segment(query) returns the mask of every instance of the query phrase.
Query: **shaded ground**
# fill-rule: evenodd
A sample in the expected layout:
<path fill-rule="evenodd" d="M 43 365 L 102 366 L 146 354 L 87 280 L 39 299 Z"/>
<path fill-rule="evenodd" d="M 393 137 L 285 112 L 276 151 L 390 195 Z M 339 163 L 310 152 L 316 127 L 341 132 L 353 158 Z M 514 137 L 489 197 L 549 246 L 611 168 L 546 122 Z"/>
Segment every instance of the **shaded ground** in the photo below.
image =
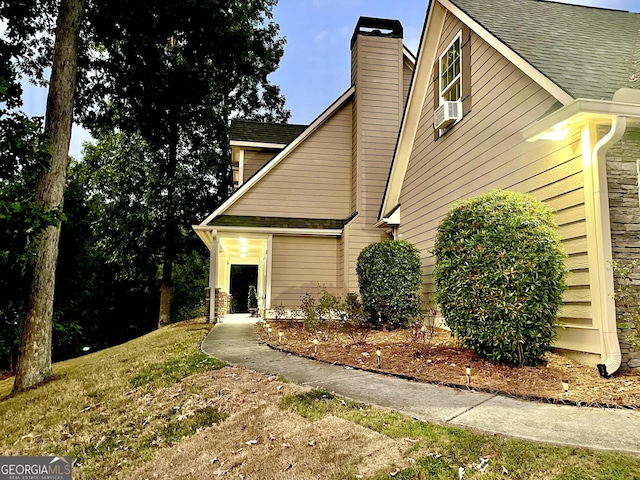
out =
<path fill-rule="evenodd" d="M 471 367 L 469 387 L 494 392 L 500 392 L 523 398 L 546 399 L 590 405 L 602 405 L 640 408 L 640 374 L 620 372 L 610 379 L 600 378 L 595 367 L 586 367 L 558 354 L 548 353 L 542 366 L 534 367 L 521 367 L 517 368 L 498 365 L 476 358 L 471 350 L 462 349 L 447 331 L 435 329 L 432 336 L 414 335 L 413 330 L 374 331 L 369 334 L 364 345 L 356 345 L 348 335 L 334 330 L 311 332 L 302 328 L 300 324 L 288 322 L 271 322 L 272 338 L 268 339 L 266 329 L 258 327 L 258 335 L 273 347 L 305 356 L 314 357 L 313 339 L 319 339 L 317 354 L 319 360 L 370 370 L 378 370 L 376 350 L 381 349 L 381 371 L 414 378 L 422 381 L 467 387 L 466 365 Z M 568 380 L 569 390 L 566 396 L 563 387 L 563 380 Z M 279 332 L 283 332 L 282 345 L 279 345 Z"/>
<path fill-rule="evenodd" d="M 151 461 L 124 476 L 129 479 L 209 479 L 214 478 L 279 479 L 343 478 L 349 474 L 369 475 L 389 465 L 408 465 L 405 450 L 412 445 L 405 441 L 398 441 L 346 420 L 329 415 L 314 422 L 293 412 L 279 407 L 283 395 L 303 393 L 310 388 L 281 382 L 274 376 L 268 376 L 239 368 L 230 367 L 214 372 L 209 372 L 190 377 L 164 392 L 168 397 L 172 396 L 171 390 L 197 388 L 200 394 L 194 395 L 179 410 L 184 417 L 207 408 L 214 408 L 228 416 L 223 422 L 201 431 L 191 437 L 164 449 Z"/>

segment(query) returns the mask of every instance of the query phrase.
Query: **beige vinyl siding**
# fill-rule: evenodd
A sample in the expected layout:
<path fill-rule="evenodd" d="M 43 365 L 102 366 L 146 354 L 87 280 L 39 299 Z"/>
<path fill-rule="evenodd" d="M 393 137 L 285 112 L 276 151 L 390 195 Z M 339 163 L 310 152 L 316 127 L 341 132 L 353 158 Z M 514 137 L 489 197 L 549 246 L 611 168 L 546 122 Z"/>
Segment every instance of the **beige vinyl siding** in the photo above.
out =
<path fill-rule="evenodd" d="M 336 238 L 315 237 L 274 236 L 272 243 L 271 298 L 271 306 L 274 308 L 281 304 L 288 308 L 300 306 L 301 296 L 307 293 L 316 295 L 320 287 L 324 287 L 333 293 L 342 295 L 339 262 L 340 239 Z"/>
<path fill-rule="evenodd" d="M 338 219 L 347 218 L 351 213 L 351 151 L 352 147 L 351 128 L 351 105 L 347 104 L 339 110 L 258 182 L 254 185 L 225 212 L 226 215 L 319 218 L 329 218 Z"/>
<path fill-rule="evenodd" d="M 402 209 L 401 236 L 420 248 L 425 276 L 425 297 L 434 291 L 432 275 L 434 259 L 430 254 L 435 238 L 437 226 L 453 202 L 498 188 L 529 192 L 552 207 L 568 254 L 569 284 L 561 314 L 560 322 L 581 330 L 576 335 L 586 338 L 581 351 L 599 351 L 599 345 L 594 345 L 592 330 L 581 150 L 580 137 L 576 136 L 564 142 L 525 142 L 520 130 L 546 114 L 556 100 L 473 32 L 471 50 L 471 111 L 456 125 L 438 140 L 434 140 L 433 120 L 434 86 L 429 87 L 400 198 Z M 448 14 L 438 52 L 443 51 L 463 26 L 456 18 Z M 572 349 L 573 337 L 565 332 L 559 337 L 558 346 Z"/>
<path fill-rule="evenodd" d="M 401 39 L 362 36 L 358 36 L 353 51 L 355 66 L 354 81 L 356 86 L 354 123 L 355 135 L 355 159 L 356 199 L 357 210 L 364 220 L 373 225 L 377 218 L 388 175 L 400 123 L 403 103 L 403 59 Z"/>
<path fill-rule="evenodd" d="M 266 164 L 269 160 L 273 158 L 276 152 L 272 151 L 259 151 L 245 150 L 244 155 L 243 182 L 245 182 Z"/>

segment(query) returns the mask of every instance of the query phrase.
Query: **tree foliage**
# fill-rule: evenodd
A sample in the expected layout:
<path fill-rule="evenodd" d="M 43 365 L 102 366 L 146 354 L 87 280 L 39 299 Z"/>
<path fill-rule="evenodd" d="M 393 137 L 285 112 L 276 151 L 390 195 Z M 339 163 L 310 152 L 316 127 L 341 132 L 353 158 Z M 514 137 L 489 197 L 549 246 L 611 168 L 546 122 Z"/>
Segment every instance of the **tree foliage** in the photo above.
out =
<path fill-rule="evenodd" d="M 96 135 L 97 143 L 86 150 L 87 161 L 72 166 L 66 194 L 65 214 L 35 202 L 36 179 L 48 170 L 51 146 L 43 131 L 42 119 L 30 119 L 19 112 L 21 88 L 16 79 L 25 74 L 34 84 L 47 85 L 46 72 L 52 66 L 56 16 L 61 0 L 0 1 L 0 18 L 7 27 L 0 39 L 0 288 L 0 369 L 11 367 L 10 356 L 17 337 L 17 325 L 26 310 L 29 272 L 38 235 L 45 227 L 65 222 L 60 241 L 53 333 L 54 358 L 64 358 L 78 353 L 82 344 L 98 349 L 149 330 L 157 321 L 159 291 L 163 260 L 169 258 L 168 278 L 177 284 L 173 293 L 174 321 L 201 312 L 208 265 L 206 253 L 190 228 L 230 193 L 230 172 L 227 131 L 231 117 L 284 121 L 289 116 L 279 91 L 266 77 L 277 67 L 284 43 L 270 14 L 276 0 L 241 2 L 233 0 L 176 1 L 128 0 L 86 0 L 87 8 L 80 29 L 75 106 L 77 117 Z"/>
<path fill-rule="evenodd" d="M 436 299 L 440 306 L 447 324 L 465 346 L 473 348 L 478 355 L 500 363 L 536 365 L 550 348 L 555 332 L 554 324 L 565 286 L 564 254 L 551 209 L 528 194 L 495 190 L 454 205 L 439 226 L 434 251 L 436 262 L 434 273 L 437 291 Z"/>
<path fill-rule="evenodd" d="M 288 115 L 278 88 L 268 82 L 267 76 L 277 68 L 283 49 L 283 40 L 277 36 L 278 26 L 271 21 L 274 0 L 239 2 L 235 0 L 207 0 L 196 2 L 189 0 L 117 0 L 96 6 L 88 16 L 102 49 L 91 65 L 96 73 L 87 85 L 84 96 L 94 101 L 84 112 L 85 122 L 91 125 L 95 136 L 110 135 L 114 129 L 143 137 L 149 155 L 157 166 L 153 188 L 161 191 L 154 213 L 157 217 L 155 228 L 162 233 L 162 289 L 159 324 L 168 323 L 174 264 L 184 252 L 181 228 L 195 206 L 209 210 L 230 192 L 228 137 L 229 122 L 232 115 L 285 121 Z"/>
<path fill-rule="evenodd" d="M 373 322 L 378 321 L 382 324 L 394 327 L 405 327 L 418 317 L 420 313 L 420 303 L 419 294 L 422 280 L 421 265 L 419 251 L 411 243 L 400 240 L 385 240 L 371 245 L 364 248 L 359 255 L 356 267 L 362 304 Z"/>

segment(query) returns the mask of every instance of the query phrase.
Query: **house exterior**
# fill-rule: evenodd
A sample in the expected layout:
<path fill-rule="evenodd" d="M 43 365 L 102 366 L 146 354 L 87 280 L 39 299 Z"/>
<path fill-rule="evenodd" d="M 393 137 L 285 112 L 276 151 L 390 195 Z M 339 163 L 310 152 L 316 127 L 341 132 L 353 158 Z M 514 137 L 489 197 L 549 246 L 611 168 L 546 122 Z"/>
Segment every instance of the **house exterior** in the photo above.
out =
<path fill-rule="evenodd" d="M 402 27 L 395 21 L 361 18 L 352 37 L 352 85 L 336 102 L 250 178 L 245 179 L 232 197 L 194 229 L 211 249 L 211 284 L 224 294 L 226 269 L 243 242 L 261 271 L 260 297 L 265 312 L 280 304 L 290 308 L 298 305 L 302 294 L 322 286 L 339 294 L 358 290 L 354 264 L 362 247 L 391 235 L 414 243 L 421 251 L 425 300 L 434 292 L 432 249 L 437 227 L 452 202 L 498 188 L 529 192 L 553 208 L 566 252 L 569 275 L 555 346 L 584 362 L 598 364 L 602 374 L 610 374 L 621 368 L 640 368 L 640 355 L 632 351 L 624 337 L 635 328 L 618 329 L 624 312 L 615 306 L 612 261 L 640 258 L 640 214 L 638 180 L 640 153 L 640 14 L 534 0 L 431 0 L 416 60 L 402 46 Z"/>

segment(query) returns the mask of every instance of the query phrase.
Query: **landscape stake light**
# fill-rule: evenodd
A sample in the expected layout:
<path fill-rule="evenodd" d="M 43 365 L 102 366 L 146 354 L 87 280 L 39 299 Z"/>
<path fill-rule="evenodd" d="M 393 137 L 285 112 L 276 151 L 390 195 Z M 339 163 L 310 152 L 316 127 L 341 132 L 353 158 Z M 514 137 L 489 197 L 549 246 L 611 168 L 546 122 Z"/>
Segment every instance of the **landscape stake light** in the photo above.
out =
<path fill-rule="evenodd" d="M 565 395 L 566 396 L 570 395 L 569 394 L 569 380 L 562 380 L 562 384 Z"/>
<path fill-rule="evenodd" d="M 318 340 L 316 339 L 313 340 L 314 350 L 314 357 L 317 356 L 318 346 Z"/>
<path fill-rule="evenodd" d="M 270 326 L 268 329 L 268 339 L 271 340 L 271 337 L 272 329 Z"/>
<path fill-rule="evenodd" d="M 280 347 L 280 350 L 282 350 L 282 346 L 283 332 L 280 331 L 278 334 L 278 343 Z"/>
<path fill-rule="evenodd" d="M 381 350 L 378 348 L 376 352 L 377 356 L 378 369 L 381 369 Z"/>
<path fill-rule="evenodd" d="M 471 367 L 470 365 L 466 365 L 466 370 L 467 384 L 469 385 L 470 383 Z"/>

